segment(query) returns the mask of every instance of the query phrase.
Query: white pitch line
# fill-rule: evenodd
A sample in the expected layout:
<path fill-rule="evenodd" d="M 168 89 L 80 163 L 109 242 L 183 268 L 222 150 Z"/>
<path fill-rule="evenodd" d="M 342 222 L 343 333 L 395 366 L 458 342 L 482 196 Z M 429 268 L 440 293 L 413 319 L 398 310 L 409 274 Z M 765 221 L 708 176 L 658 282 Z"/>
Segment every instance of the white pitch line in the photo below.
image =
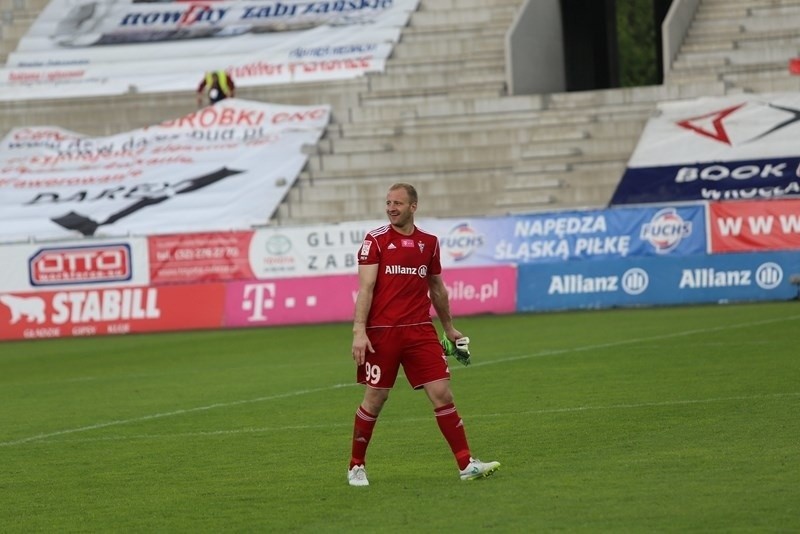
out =
<path fill-rule="evenodd" d="M 54 437 L 133 423 L 203 411 L 265 401 L 275 400 L 349 387 L 357 384 L 339 384 L 327 387 L 291 392 L 276 395 L 204 406 L 154 414 L 133 418 L 113 421 L 42 434 L 4 442 L 0 442 L 0 447 L 5 447 L 43 440 Z M 794 315 L 779 318 L 707 328 L 690 330 L 654 336 L 630 339 L 614 342 L 572 348 L 549 350 L 541 352 L 473 364 L 473 367 L 511 362 L 531 358 L 561 355 L 578 352 L 583 352 L 619 346 L 712 332 L 749 327 L 791 320 L 800 319 L 800 315 Z"/>
<path fill-rule="evenodd" d="M 468 419 L 496 418 L 585 412 L 586 411 L 604 411 L 667 407 L 745 401 L 780 399 L 790 397 L 800 397 L 800 392 L 723 397 L 703 399 L 690 399 L 643 403 L 585 406 L 491 413 L 487 414 L 469 414 Z M 246 434 L 269 433 L 281 433 L 289 431 L 320 430 L 328 430 L 338 428 L 352 428 L 352 422 L 309 425 L 289 425 L 276 427 L 247 428 L 224 430 L 157 434 L 143 434 L 124 436 L 109 436 L 93 438 L 49 440 L 43 444 L 76 443 L 140 440 L 171 439 Z M 392 419 L 392 424 L 415 423 L 430 420 L 429 416 L 409 418 Z"/>
<path fill-rule="evenodd" d="M 639 343 L 669 339 L 699 334 L 742 328 L 787 321 L 791 320 L 800 319 L 800 315 L 794 315 L 779 318 L 707 328 L 703 329 L 698 329 L 640 338 L 634 338 L 618 341 L 587 346 L 562 349 L 557 349 L 547 350 L 536 353 L 504 358 L 488 361 L 477 362 L 472 365 L 474 367 L 498 364 L 533 358 L 562 355 L 571 353 L 582 352 L 615 347 Z"/>
<path fill-rule="evenodd" d="M 0 447 L 17 445 L 75 433 L 140 422 L 220 408 L 287 398 L 354 386 L 356 383 L 350 384 L 339 384 L 327 387 L 297 391 L 251 399 L 222 403 L 217 403 L 209 405 L 154 414 L 133 418 L 113 421 L 58 431 L 0 443 Z"/>

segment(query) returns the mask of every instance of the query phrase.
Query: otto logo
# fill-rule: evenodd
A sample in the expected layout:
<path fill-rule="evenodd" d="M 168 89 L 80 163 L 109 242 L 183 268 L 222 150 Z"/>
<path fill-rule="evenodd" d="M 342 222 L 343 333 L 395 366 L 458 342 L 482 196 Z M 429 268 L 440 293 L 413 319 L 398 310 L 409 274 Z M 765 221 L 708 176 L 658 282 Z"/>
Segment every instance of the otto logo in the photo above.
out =
<path fill-rule="evenodd" d="M 657 253 L 664 254 L 672 251 L 679 245 L 683 238 L 690 236 L 692 232 L 692 221 L 684 221 L 675 208 L 666 208 L 657 212 L 653 217 L 650 222 L 642 225 L 640 237 L 644 240 L 647 240 L 655 249 Z"/>
<path fill-rule="evenodd" d="M 450 230 L 448 234 L 440 239 L 441 246 L 449 255 L 454 261 L 461 261 L 469 257 L 473 252 L 484 244 L 484 236 L 480 234 L 467 223 L 461 223 Z"/>
<path fill-rule="evenodd" d="M 31 286 L 39 286 L 128 281 L 132 278 L 131 255 L 129 244 L 110 244 L 108 245 L 60 248 L 48 248 L 39 250 L 29 261 L 29 270 Z"/>

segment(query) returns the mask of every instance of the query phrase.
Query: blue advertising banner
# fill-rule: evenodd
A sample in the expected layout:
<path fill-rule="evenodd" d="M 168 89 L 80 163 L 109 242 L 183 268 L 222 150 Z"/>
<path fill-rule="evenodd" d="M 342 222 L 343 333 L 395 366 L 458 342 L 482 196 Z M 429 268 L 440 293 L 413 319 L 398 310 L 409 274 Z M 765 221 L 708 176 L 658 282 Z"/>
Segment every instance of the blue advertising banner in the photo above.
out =
<path fill-rule="evenodd" d="M 800 273 L 800 252 L 776 252 L 772 253 L 736 253 L 720 255 L 700 255 L 680 257 L 643 257 L 590 262 L 575 262 L 519 266 L 518 271 L 517 311 L 538 311 L 625 306 L 644 306 L 718 302 L 723 301 L 787 300 L 797 297 L 798 288 L 790 283 L 790 276 Z"/>
<path fill-rule="evenodd" d="M 596 210 L 556 212 L 495 218 L 443 219 L 419 220 L 419 227 L 439 236 L 442 249 L 442 262 L 444 266 L 472 266 L 498 264 L 527 264 L 560 262 L 574 260 L 606 260 L 616 258 L 652 256 L 682 256 L 707 253 L 704 204 L 676 207 L 631 207 Z"/>
<path fill-rule="evenodd" d="M 800 157 L 791 157 L 685 165 L 674 165 L 651 167 L 627 168 L 611 199 L 611 205 L 690 201 L 702 200 L 715 201 L 750 199 L 776 199 L 800 196 Z"/>

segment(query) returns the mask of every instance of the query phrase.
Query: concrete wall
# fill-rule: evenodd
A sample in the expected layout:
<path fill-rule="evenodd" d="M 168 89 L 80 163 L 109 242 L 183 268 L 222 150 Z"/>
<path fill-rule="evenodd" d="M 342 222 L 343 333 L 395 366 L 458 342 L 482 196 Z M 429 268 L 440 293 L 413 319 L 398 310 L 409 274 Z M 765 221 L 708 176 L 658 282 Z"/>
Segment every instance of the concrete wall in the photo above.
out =
<path fill-rule="evenodd" d="M 676 58 L 699 5 L 700 0 L 673 0 L 672 4 L 662 25 L 663 72 L 665 78 L 672 69 L 673 62 Z"/>
<path fill-rule="evenodd" d="M 560 0 L 527 0 L 518 13 L 506 36 L 506 72 L 508 92 L 512 95 L 549 93 L 566 91 L 566 85 Z"/>

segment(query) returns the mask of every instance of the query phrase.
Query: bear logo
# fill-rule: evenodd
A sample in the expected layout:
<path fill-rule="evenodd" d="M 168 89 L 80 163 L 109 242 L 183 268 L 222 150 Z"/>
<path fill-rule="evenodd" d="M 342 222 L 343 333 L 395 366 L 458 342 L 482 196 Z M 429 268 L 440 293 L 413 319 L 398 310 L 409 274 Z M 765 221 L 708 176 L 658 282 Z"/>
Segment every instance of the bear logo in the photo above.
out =
<path fill-rule="evenodd" d="M 8 294 L 0 295 L 0 303 L 4 304 L 9 310 L 11 314 L 11 324 L 16 324 L 24 316 L 27 322 L 36 322 L 38 325 L 44 323 L 46 319 L 45 314 L 45 300 L 39 297 L 20 297 Z"/>

